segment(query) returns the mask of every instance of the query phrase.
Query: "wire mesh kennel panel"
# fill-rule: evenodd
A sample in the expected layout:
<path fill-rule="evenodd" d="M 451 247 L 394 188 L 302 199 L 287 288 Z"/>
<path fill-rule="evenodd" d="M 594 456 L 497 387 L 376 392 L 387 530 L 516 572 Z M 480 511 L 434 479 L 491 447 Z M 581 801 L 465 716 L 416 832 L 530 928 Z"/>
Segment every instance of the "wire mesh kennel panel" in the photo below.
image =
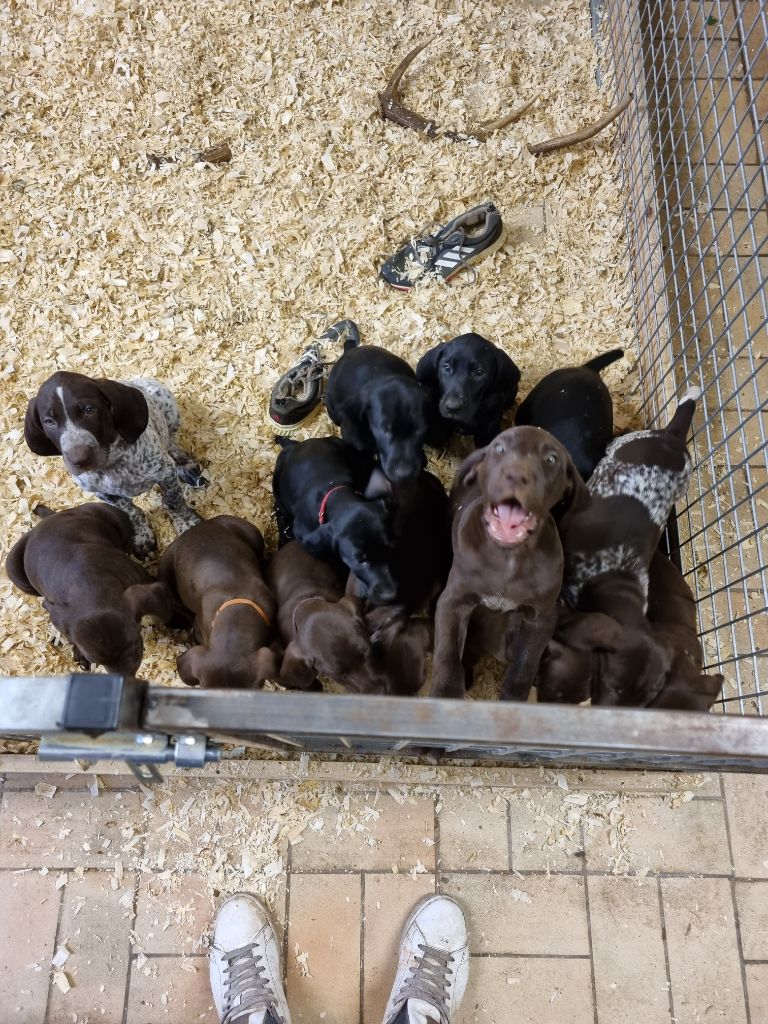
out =
<path fill-rule="evenodd" d="M 627 197 L 627 227 L 637 319 L 637 347 L 641 372 L 640 413 L 648 424 L 662 424 L 687 386 L 700 385 L 705 392 L 694 422 L 693 450 L 695 469 L 686 504 L 678 509 L 677 540 L 682 567 L 697 599 L 707 669 L 722 672 L 726 679 L 718 708 L 726 713 L 761 714 L 768 708 L 768 537 L 768 468 L 764 406 L 768 380 L 767 306 L 768 244 L 766 117 L 768 110 L 768 6 L 761 2 L 690 2 L 609 0 L 603 9 L 600 35 L 607 66 L 614 70 L 616 97 L 634 93 L 635 107 L 618 138 L 622 178 Z"/>

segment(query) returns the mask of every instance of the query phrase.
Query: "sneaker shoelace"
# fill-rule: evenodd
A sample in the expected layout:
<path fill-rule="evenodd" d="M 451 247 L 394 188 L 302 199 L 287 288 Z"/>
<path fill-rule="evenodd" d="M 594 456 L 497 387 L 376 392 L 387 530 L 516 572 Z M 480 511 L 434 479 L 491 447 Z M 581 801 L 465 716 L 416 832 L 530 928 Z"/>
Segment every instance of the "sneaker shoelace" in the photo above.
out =
<path fill-rule="evenodd" d="M 438 1010 L 440 1024 L 450 1024 L 448 1016 L 448 988 L 453 971 L 450 966 L 454 960 L 453 954 L 420 943 L 417 947 L 422 953 L 415 955 L 416 964 L 410 969 L 410 977 L 405 980 L 397 997 L 397 1003 L 403 1006 L 410 998 L 423 1000 Z"/>
<path fill-rule="evenodd" d="M 279 1024 L 284 1024 L 282 1017 L 278 1015 L 269 981 L 264 975 L 266 965 L 263 957 L 254 954 L 256 943 L 251 943 L 222 955 L 227 965 L 224 969 L 225 981 L 224 1012 L 221 1024 L 234 1024 L 241 1020 L 247 1020 L 249 1014 L 266 1008 Z"/>
<path fill-rule="evenodd" d="M 427 234 L 413 238 L 411 243 L 418 262 L 424 265 L 436 256 L 439 249 L 451 246 L 457 246 L 461 248 L 465 240 L 465 233 L 462 228 L 458 228 L 446 236 L 441 236 L 440 230 L 434 234 Z"/>

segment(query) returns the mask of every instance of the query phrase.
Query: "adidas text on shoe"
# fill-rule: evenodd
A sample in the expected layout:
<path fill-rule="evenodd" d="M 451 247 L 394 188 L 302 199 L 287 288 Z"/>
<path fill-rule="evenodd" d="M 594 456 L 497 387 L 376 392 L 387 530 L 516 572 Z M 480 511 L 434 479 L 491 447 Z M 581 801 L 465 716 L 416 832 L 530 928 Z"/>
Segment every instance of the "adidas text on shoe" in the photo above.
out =
<path fill-rule="evenodd" d="M 423 899 L 416 904 L 405 926 L 401 940 L 397 973 L 384 1016 L 384 1024 L 392 1024 L 405 1009 L 407 1024 L 453 1024 L 466 987 L 469 971 L 468 933 L 462 909 L 456 901 L 444 895 L 433 895 Z"/>
<path fill-rule="evenodd" d="M 418 281 L 427 275 L 448 282 L 463 270 L 496 251 L 505 243 L 505 231 L 501 216 L 493 203 L 489 202 L 470 209 L 430 234 L 413 238 L 383 264 L 380 273 L 383 279 L 394 288 L 404 291 L 410 290 Z"/>
<path fill-rule="evenodd" d="M 211 988 L 220 1024 L 292 1024 L 282 984 L 280 958 L 276 933 L 265 907 L 253 895 L 238 893 L 224 901 L 218 911 L 209 959 Z"/>

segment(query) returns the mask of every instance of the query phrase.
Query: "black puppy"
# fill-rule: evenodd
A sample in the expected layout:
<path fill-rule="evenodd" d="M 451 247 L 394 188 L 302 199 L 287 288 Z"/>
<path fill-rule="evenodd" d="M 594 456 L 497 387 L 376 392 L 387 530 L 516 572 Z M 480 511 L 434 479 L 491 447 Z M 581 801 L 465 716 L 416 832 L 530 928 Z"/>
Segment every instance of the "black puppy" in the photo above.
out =
<path fill-rule="evenodd" d="M 331 371 L 326 388 L 326 407 L 331 420 L 341 428 L 342 437 L 357 449 L 377 454 L 384 474 L 393 482 L 412 481 L 426 464 L 423 448 L 427 431 L 427 413 L 425 396 L 411 367 L 402 359 L 382 348 L 375 346 L 356 347 L 355 339 L 348 339 L 343 354 Z"/>
<path fill-rule="evenodd" d="M 360 595 L 380 604 L 394 600 L 397 588 L 390 566 L 394 541 L 388 497 L 389 485 L 369 455 L 360 452 L 345 441 L 336 437 L 318 438 L 297 442 L 284 437 L 277 437 L 282 449 L 277 459 L 273 476 L 273 490 L 278 527 L 282 544 L 295 537 L 311 555 L 335 565 L 345 564 L 357 582 Z"/>
<path fill-rule="evenodd" d="M 501 415 L 515 402 L 521 371 L 504 351 L 476 333 L 467 333 L 439 345 L 427 352 L 417 364 L 416 376 L 428 393 L 430 417 L 428 443 L 438 447 L 445 444 L 453 432 L 472 435 L 478 447 L 486 446 L 501 430 Z"/>
<path fill-rule="evenodd" d="M 566 447 L 583 479 L 588 480 L 613 437 L 613 408 L 610 393 L 598 373 L 622 357 L 624 353 L 622 349 L 614 349 L 593 358 L 582 366 L 559 369 L 545 376 L 533 389 L 519 407 L 515 420 L 516 424 L 538 426 L 552 433 Z"/>

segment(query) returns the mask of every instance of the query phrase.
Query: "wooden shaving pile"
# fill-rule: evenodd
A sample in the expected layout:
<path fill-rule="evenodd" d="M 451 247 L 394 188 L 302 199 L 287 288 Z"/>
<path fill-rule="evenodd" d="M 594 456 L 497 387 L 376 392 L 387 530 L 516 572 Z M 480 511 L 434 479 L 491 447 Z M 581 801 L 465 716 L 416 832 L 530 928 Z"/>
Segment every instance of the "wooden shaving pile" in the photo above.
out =
<path fill-rule="evenodd" d="M 3 152 L 0 158 L 0 332 L 5 342 L 0 352 L 0 555 L 34 523 L 31 510 L 40 501 L 58 509 L 84 500 L 57 458 L 35 457 L 23 444 L 25 403 L 57 368 L 110 377 L 156 376 L 172 387 L 182 409 L 182 441 L 206 463 L 212 485 L 190 499 L 204 516 L 227 512 L 250 518 L 274 543 L 270 481 L 276 450 L 266 407 L 271 386 L 310 342 L 341 317 L 356 319 L 364 341 L 386 346 L 414 363 L 428 347 L 471 329 L 504 346 L 523 370 L 521 398 L 544 373 L 632 341 L 621 195 L 609 131 L 586 145 L 535 160 L 524 145 L 596 120 L 614 99 L 597 88 L 588 6 L 580 0 L 506 4 L 486 0 L 384 5 L 371 0 L 321 4 L 312 0 L 147 5 L 129 0 L 38 0 L 0 5 Z M 488 198 L 496 202 L 511 229 L 504 249 L 478 266 L 477 283 L 447 287 L 428 281 L 406 296 L 376 280 L 379 264 L 410 236 Z M 70 650 L 53 631 L 39 601 L 22 595 L 0 582 L 0 658 L 7 674 L 53 674 L 73 669 Z M 480 143 L 431 140 L 379 119 L 375 94 L 408 49 L 437 32 L 438 36 L 403 81 L 404 101 L 448 129 L 503 115 L 539 93 L 542 99 L 519 123 Z M 143 677 L 178 686 L 174 663 L 184 639 L 147 625 Z M 606 372 L 620 429 L 632 422 L 636 381 L 632 355 Z M 140 499 L 164 545 L 173 535 L 154 493 Z M 430 465 L 447 483 L 464 447 L 435 454 Z M 232 160 L 211 165 L 197 159 L 199 152 L 227 142 Z M 323 413 L 307 432 L 318 436 L 331 430 Z"/>

